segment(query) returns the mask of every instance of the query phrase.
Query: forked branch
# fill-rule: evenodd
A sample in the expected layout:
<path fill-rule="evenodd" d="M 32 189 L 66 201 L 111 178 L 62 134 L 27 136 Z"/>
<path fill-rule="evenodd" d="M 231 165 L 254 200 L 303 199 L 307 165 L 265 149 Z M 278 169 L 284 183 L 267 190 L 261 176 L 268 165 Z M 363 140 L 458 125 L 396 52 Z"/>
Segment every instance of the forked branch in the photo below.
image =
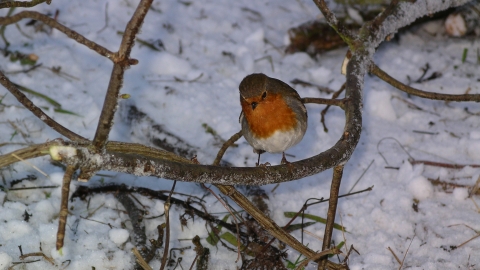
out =
<path fill-rule="evenodd" d="M 130 59 L 130 53 L 134 44 L 134 40 L 143 22 L 147 12 L 150 7 L 153 0 L 141 0 L 131 19 L 127 24 L 119 50 L 115 55 L 114 59 L 114 66 L 111 74 L 109 83 L 102 110 L 93 142 L 93 145 L 98 152 L 102 151 L 105 147 L 110 131 L 113 125 L 113 117 L 116 111 L 118 102 L 117 102 L 119 93 L 122 86 L 125 69 L 132 65 L 136 64 L 136 60 Z"/>

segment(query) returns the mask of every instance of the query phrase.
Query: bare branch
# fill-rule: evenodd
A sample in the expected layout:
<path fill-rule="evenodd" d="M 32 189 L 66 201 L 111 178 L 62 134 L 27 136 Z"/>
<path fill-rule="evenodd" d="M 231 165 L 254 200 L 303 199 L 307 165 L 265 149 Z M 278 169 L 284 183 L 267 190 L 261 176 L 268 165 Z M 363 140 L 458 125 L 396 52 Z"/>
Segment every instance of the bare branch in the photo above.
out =
<path fill-rule="evenodd" d="M 164 250 L 161 262 L 160 270 L 162 270 L 165 268 L 167 261 L 167 255 L 169 251 L 170 233 L 170 225 L 169 212 L 171 204 L 171 198 L 176 185 L 176 181 L 174 181 L 169 195 L 164 205 L 165 220 L 166 228 L 165 227 L 166 233 Z"/>
<path fill-rule="evenodd" d="M 333 177 L 331 185 L 330 194 L 329 205 L 327 214 L 327 218 L 325 226 L 325 231 L 323 241 L 322 250 L 325 251 L 330 249 L 330 245 L 331 243 L 337 206 L 338 202 L 338 198 L 340 186 L 343 174 L 343 170 L 344 166 L 340 165 L 334 168 Z M 322 258 L 321 264 L 325 269 L 326 263 L 328 258 L 326 256 Z"/>
<path fill-rule="evenodd" d="M 73 141 L 84 142 L 88 141 L 87 139 L 71 131 L 58 123 L 46 114 L 38 107 L 16 87 L 14 83 L 13 83 L 0 71 L 0 82 L 9 92 L 15 96 L 17 100 L 47 125 L 62 135 L 69 139 Z"/>
<path fill-rule="evenodd" d="M 339 23 L 338 19 L 336 17 L 333 12 L 329 9 L 325 1 L 326 0 L 313 0 L 324 16 L 327 22 L 340 36 L 348 45 L 351 45 L 351 42 L 355 37 L 353 33 L 343 25 Z"/>
<path fill-rule="evenodd" d="M 68 213 L 68 200 L 71 180 L 75 171 L 75 167 L 71 166 L 67 166 L 63 179 L 62 188 L 61 203 L 59 217 L 59 225 L 57 233 L 56 250 L 60 250 L 63 247 L 64 243 L 65 231 Z"/>
<path fill-rule="evenodd" d="M 123 83 L 124 72 L 126 68 L 133 64 L 136 64 L 136 60 L 129 59 L 131 50 L 134 44 L 134 40 L 142 24 L 146 14 L 153 0 L 141 0 L 135 12 L 126 27 L 125 33 L 122 40 L 119 51 L 116 55 L 114 61 L 114 66 L 111 75 L 104 103 L 93 142 L 94 146 L 97 151 L 104 149 L 108 136 L 113 125 L 113 117 L 117 108 L 117 98 Z"/>
<path fill-rule="evenodd" d="M 304 103 L 324 104 L 327 105 L 332 106 L 337 106 L 343 109 L 345 108 L 345 103 L 349 100 L 345 99 L 333 99 L 315 98 L 303 98 L 300 100 Z"/>
<path fill-rule="evenodd" d="M 236 141 L 242 137 L 244 132 L 240 131 L 235 134 L 228 140 L 225 142 L 217 154 L 217 156 L 212 164 L 216 166 L 219 165 L 222 158 L 227 149 Z"/>
<path fill-rule="evenodd" d="M 49 5 L 51 4 L 51 0 L 33 0 L 29 2 L 23 1 L 9 1 L 1 2 L 0 5 L 0 9 L 6 8 L 17 7 L 32 7 L 45 2 Z"/>
<path fill-rule="evenodd" d="M 142 0 L 139 4 L 132 17 L 128 23 L 126 27 L 120 47 L 117 56 L 120 61 L 124 60 L 130 57 L 131 50 L 134 45 L 134 41 L 140 29 L 146 15 L 153 1 L 154 0 Z"/>
<path fill-rule="evenodd" d="M 460 95 L 446 94 L 442 94 L 434 92 L 428 92 L 417 89 L 404 84 L 392 77 L 377 66 L 373 62 L 369 71 L 374 74 L 381 79 L 386 82 L 398 89 L 404 92 L 412 95 L 435 100 L 454 101 L 458 102 L 467 101 L 471 101 L 480 102 L 480 94 L 468 94 Z"/>
<path fill-rule="evenodd" d="M 82 35 L 61 24 L 57 21 L 43 14 L 33 11 L 23 11 L 19 13 L 9 17 L 0 17 L 0 25 L 7 25 L 15 23 L 25 18 L 29 18 L 34 19 L 40 21 L 49 26 L 53 28 L 58 30 L 79 43 L 82 44 L 98 53 L 99 54 L 113 60 L 114 53 L 110 51 L 102 46 L 86 38 Z"/>

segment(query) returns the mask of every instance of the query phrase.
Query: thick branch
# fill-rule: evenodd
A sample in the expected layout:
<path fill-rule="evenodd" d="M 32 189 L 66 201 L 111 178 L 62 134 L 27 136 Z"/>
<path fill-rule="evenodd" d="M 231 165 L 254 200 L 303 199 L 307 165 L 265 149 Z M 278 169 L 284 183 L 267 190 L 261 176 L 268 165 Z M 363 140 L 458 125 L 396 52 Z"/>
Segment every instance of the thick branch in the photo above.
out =
<path fill-rule="evenodd" d="M 419 18 L 445 10 L 449 8 L 460 6 L 472 1 L 470 0 L 453 0 L 449 1 L 427 0 L 420 1 L 402 1 L 397 5 L 395 7 L 391 6 L 386 10 L 384 14 L 380 15 L 382 18 L 378 20 L 383 20 L 382 26 L 377 27 L 372 27 L 372 23 L 365 23 L 360 32 L 361 38 L 364 42 L 364 46 L 367 45 L 372 49 L 376 48 L 390 35 L 396 33 L 399 29 L 412 23 Z M 373 53 L 373 49 L 372 51 L 369 53 Z"/>
<path fill-rule="evenodd" d="M 19 157 L 26 160 L 42 156 L 49 155 L 49 151 L 51 147 L 58 146 L 84 147 L 88 147 L 91 145 L 91 141 L 83 142 L 66 142 L 61 139 L 56 139 L 46 143 L 28 146 L 28 147 L 20 149 L 4 155 L 0 155 L 0 168 L 6 167 L 19 161 L 15 156 Z M 128 143 L 112 141 L 108 141 L 106 148 L 107 152 L 111 152 L 131 154 L 154 159 L 162 159 L 178 162 L 188 163 L 191 161 L 170 152 L 134 143 Z"/>

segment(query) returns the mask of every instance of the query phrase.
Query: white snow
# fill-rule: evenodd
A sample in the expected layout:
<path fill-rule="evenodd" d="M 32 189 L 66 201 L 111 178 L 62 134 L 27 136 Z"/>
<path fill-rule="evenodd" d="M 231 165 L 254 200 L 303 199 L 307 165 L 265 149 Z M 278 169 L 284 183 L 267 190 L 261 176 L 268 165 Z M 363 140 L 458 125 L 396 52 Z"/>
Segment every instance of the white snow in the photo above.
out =
<path fill-rule="evenodd" d="M 480 103 L 435 101 L 409 96 L 372 76 L 365 76 L 362 136 L 356 150 L 346 165 L 340 192 L 358 191 L 373 186 L 374 190 L 340 199 L 336 221 L 347 227 L 348 233 L 334 232 L 335 244 L 346 240 L 346 247 L 353 245 L 360 254 L 352 252 L 349 258 L 350 269 L 399 269 L 389 247 L 402 259 L 410 244 L 402 269 L 476 269 L 480 263 L 480 237 L 457 247 L 474 236 L 480 228 L 480 215 L 475 204 L 480 204 L 478 195 L 468 198 L 468 187 L 474 186 L 480 174 L 480 169 L 472 166 L 459 169 L 410 164 L 409 158 L 443 163 L 480 164 Z M 140 62 L 126 71 L 122 93 L 131 95 L 130 100 L 121 100 L 120 113 L 125 116 L 126 104 L 133 104 L 153 120 L 197 149 L 199 162 L 210 165 L 219 149 L 211 134 L 206 133 L 201 124 L 206 123 L 225 140 L 240 130 L 238 84 L 249 73 L 262 72 L 292 85 L 302 97 L 331 97 L 316 88 L 290 84 L 295 78 L 337 90 L 346 79 L 339 72 L 347 48 L 327 52 L 313 59 L 304 53 L 284 55 L 286 31 L 320 15 L 313 1 L 231 1 L 227 0 L 185 1 L 167 0 L 154 2 L 139 35 L 140 39 L 151 42 L 161 40 L 167 50 L 160 52 L 152 50 L 137 41 L 131 56 Z M 20 261 L 19 245 L 24 253 L 41 252 L 57 261 L 55 267 L 46 261 L 24 264 L 25 269 L 59 269 L 69 259 L 68 269 L 132 269 L 136 259 L 131 252 L 134 245 L 129 217 L 113 194 L 94 194 L 84 201 L 77 198 L 70 202 L 64 249 L 59 254 L 55 248 L 63 169 L 52 165 L 49 156 L 28 160 L 49 175 L 44 176 L 28 164 L 20 162 L 2 172 L 0 199 L 0 269 L 5 269 Z M 60 67 L 67 77 L 41 67 L 27 73 L 6 74 L 12 81 L 51 97 L 78 116 L 54 112 L 54 107 L 43 99 L 27 94 L 37 106 L 48 107 L 44 112 L 71 130 L 89 139 L 93 138 L 111 71 L 112 63 L 56 31 L 36 31 L 23 20 L 17 23 L 25 35 L 12 25 L 6 28 L 5 35 L 11 44 L 9 50 L 37 54 L 43 67 Z M 450 39 L 443 34 L 433 35 L 432 31 L 443 27 L 442 20 L 404 31 L 396 40 L 382 44 L 374 55 L 375 63 L 395 78 L 417 88 L 451 94 L 480 94 L 480 70 L 476 53 L 480 46 L 480 39 Z M 85 1 L 52 1 L 51 5 L 40 5 L 32 9 L 52 14 L 59 10 L 58 21 L 113 51 L 118 48 L 122 37 L 116 31 L 123 31 L 138 1 L 131 0 L 108 2 L 108 26 L 100 32 L 105 24 L 105 2 Z M 24 109 L 5 88 L 0 88 L 0 118 L 1 154 L 5 154 L 29 144 L 43 143 L 61 136 Z M 282 212 L 299 210 L 307 198 L 328 198 L 332 169 L 314 176 L 280 185 L 273 191 L 274 185 L 264 186 L 272 218 L 281 226 L 288 222 Z M 345 120 L 343 110 L 331 107 L 325 119 L 329 132 L 325 133 L 320 122 L 320 111 L 326 106 L 307 103 L 308 129 L 301 143 L 287 150 L 288 161 L 295 161 L 316 155 L 334 145 L 342 134 Z M 236 254 L 223 247 L 212 247 L 205 240 L 208 235 L 204 221 L 198 217 L 181 227 L 179 219 L 185 210 L 175 206 L 171 208 L 170 249 L 193 246 L 189 239 L 197 234 L 211 251 L 211 269 L 236 269 Z M 136 177 L 102 171 L 85 185 L 98 186 L 113 183 L 169 191 L 173 181 L 148 177 Z M 117 114 L 110 139 L 149 144 L 151 123 L 131 127 Z M 165 221 L 163 202 L 134 193 L 150 219 L 144 219 L 147 239 L 157 239 L 157 226 Z M 236 166 L 254 166 L 257 156 L 242 137 L 237 146 L 226 151 L 225 160 Z M 324 225 L 319 223 L 306 228 L 316 236 L 304 235 L 304 243 L 314 250 L 321 250 Z M 206 196 L 204 204 L 209 212 L 221 218 L 226 215 L 226 209 L 212 196 Z M 193 183 L 177 183 L 176 192 L 202 197 L 206 192 Z M 0 55 L 0 69 L 6 73 L 27 68 Z M 194 249 L 186 249 L 181 256 L 183 269 L 188 269 L 195 257 Z M 433 80 L 416 83 L 427 63 L 431 66 L 425 77 L 439 71 L 443 75 Z M 324 203 L 310 207 L 307 213 L 325 217 L 328 206 Z M 281 154 L 262 154 L 261 163 L 280 164 Z M 444 2 L 431 0 L 417 12 L 438 8 Z M 288 260 L 293 261 L 299 256 L 293 249 L 287 248 Z M 155 269 L 160 268 L 160 257 L 156 256 L 149 264 Z M 10 188 L 60 186 L 55 188 L 16 190 Z M 450 184 L 447 188 L 433 182 L 437 180 Z M 70 187 L 72 193 L 80 183 L 74 181 Z M 462 62 L 464 49 L 468 50 L 467 58 Z M 293 234 L 299 240 L 301 233 L 295 230 Z M 185 196 L 174 194 L 176 198 L 187 200 Z M 313 263 L 306 269 L 316 269 Z"/>
<path fill-rule="evenodd" d="M 391 102 L 391 92 L 383 90 L 378 91 L 372 90 L 369 95 L 365 97 L 365 104 L 364 108 L 372 115 L 382 118 L 386 120 L 394 121 L 397 117 L 394 109 Z"/>
<path fill-rule="evenodd" d="M 13 258 L 6 253 L 2 252 L 0 254 L 0 269 L 5 270 L 6 268 L 7 270 L 10 265 L 13 259 Z"/>
<path fill-rule="evenodd" d="M 109 232 L 109 236 L 111 241 L 118 245 L 122 245 L 123 244 L 127 241 L 129 237 L 129 233 L 128 230 L 124 229 L 111 229 Z"/>
<path fill-rule="evenodd" d="M 423 176 L 416 176 L 408 185 L 408 189 L 409 191 L 414 197 L 420 201 L 430 198 L 433 194 L 434 190 L 432 184 Z"/>
<path fill-rule="evenodd" d="M 455 199 L 460 200 L 465 200 L 468 196 L 468 189 L 464 188 L 455 188 L 452 193 Z"/>

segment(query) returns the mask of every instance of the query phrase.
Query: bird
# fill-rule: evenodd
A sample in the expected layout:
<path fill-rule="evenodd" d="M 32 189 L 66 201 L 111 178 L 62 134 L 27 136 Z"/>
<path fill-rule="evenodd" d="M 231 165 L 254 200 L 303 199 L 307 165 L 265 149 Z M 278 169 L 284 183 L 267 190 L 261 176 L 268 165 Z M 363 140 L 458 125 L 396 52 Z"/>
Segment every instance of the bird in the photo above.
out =
<path fill-rule="evenodd" d="M 307 129 L 307 111 L 297 91 L 281 80 L 269 77 L 261 73 L 255 73 L 247 76 L 242 80 L 239 86 L 240 98 L 240 102 L 242 109 L 239 120 L 242 128 L 242 134 L 258 155 L 258 160 L 256 165 L 260 167 L 260 155 L 265 152 L 283 154 L 281 164 L 289 164 L 285 157 L 285 151 L 289 148 L 299 143 L 303 138 Z"/>

